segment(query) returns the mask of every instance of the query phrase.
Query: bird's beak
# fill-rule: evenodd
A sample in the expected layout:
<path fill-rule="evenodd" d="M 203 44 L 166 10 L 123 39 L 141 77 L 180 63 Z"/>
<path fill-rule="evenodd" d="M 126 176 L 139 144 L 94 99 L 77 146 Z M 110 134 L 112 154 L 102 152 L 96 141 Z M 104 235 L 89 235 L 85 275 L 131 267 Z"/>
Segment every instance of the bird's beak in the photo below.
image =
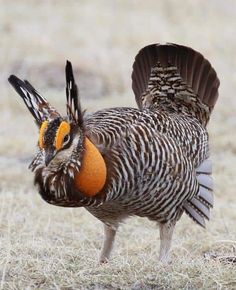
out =
<path fill-rule="evenodd" d="M 45 165 L 48 166 L 50 162 L 54 157 L 56 154 L 56 150 L 55 150 L 52 148 L 45 150 Z"/>

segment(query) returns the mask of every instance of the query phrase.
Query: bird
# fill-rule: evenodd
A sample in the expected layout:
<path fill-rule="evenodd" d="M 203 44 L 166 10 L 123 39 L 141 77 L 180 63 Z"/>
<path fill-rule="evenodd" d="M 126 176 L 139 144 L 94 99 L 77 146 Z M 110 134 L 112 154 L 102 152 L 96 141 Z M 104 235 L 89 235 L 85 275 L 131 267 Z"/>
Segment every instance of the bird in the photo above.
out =
<path fill-rule="evenodd" d="M 49 204 L 64 207 L 83 207 L 104 224 L 104 238 L 100 256 L 100 263 L 108 262 L 119 226 L 128 218 L 134 216 L 145 217 L 159 225 L 160 243 L 159 260 L 164 263 L 169 261 L 174 229 L 184 212 L 197 224 L 204 228 L 214 202 L 213 191 L 212 164 L 210 157 L 209 140 L 207 125 L 218 97 L 218 90 L 220 83 L 215 70 L 207 59 L 199 52 L 187 46 L 171 43 L 153 43 L 142 48 L 135 57 L 131 79 L 137 107 L 123 107 L 105 108 L 92 113 L 87 113 L 82 109 L 78 87 L 75 80 L 71 62 L 67 60 L 65 69 L 66 81 L 66 116 L 62 116 L 29 82 L 12 75 L 7 79 L 23 100 L 27 108 L 33 116 L 39 131 L 38 150 L 29 167 L 34 173 L 34 182 L 42 198 Z"/>

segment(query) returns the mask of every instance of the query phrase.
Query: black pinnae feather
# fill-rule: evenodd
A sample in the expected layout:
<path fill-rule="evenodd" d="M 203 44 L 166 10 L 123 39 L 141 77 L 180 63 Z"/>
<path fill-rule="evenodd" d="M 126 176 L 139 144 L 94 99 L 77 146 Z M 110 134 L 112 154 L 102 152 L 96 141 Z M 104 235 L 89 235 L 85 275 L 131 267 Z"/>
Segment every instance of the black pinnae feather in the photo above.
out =
<path fill-rule="evenodd" d="M 60 115 L 56 110 L 56 109 L 49 104 L 46 99 L 41 96 L 31 84 L 27 81 L 23 81 L 13 75 L 11 75 L 8 80 L 10 83 L 14 88 L 19 95 L 20 95 L 28 109 L 30 111 L 34 118 L 38 126 L 41 126 L 42 122 L 46 120 L 51 120 L 60 116 Z"/>
<path fill-rule="evenodd" d="M 29 81 L 25 80 L 24 79 L 24 83 L 28 86 L 27 87 L 31 89 L 31 91 L 37 93 L 36 89 L 35 89 Z"/>
<path fill-rule="evenodd" d="M 71 121 L 73 121 L 77 124 L 81 126 L 82 126 L 83 122 L 83 116 L 79 99 L 78 89 L 76 84 L 74 80 L 73 70 L 71 62 L 67 60 L 65 72 L 66 72 L 66 87 L 67 107 L 67 114 Z"/>
<path fill-rule="evenodd" d="M 9 82 L 13 87 L 19 95 L 20 95 L 28 109 L 31 113 L 36 121 L 37 125 L 39 125 L 43 122 L 43 118 L 42 116 L 35 107 L 33 103 L 32 104 L 32 99 L 31 95 L 36 95 L 36 91 L 29 82 L 25 81 L 23 81 L 14 75 L 11 75 L 8 79 Z"/>

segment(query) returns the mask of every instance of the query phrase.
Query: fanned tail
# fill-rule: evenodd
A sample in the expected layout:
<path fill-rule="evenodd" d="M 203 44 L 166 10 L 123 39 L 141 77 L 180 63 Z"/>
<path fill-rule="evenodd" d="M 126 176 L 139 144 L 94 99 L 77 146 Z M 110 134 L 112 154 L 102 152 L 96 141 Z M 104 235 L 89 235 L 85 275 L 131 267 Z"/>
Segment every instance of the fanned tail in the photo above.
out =
<path fill-rule="evenodd" d="M 188 47 L 175 44 L 154 44 L 144 47 L 137 55 L 133 66 L 132 81 L 132 86 L 136 99 L 136 101 L 140 109 L 147 107 L 152 108 L 159 108 L 167 110 L 171 112 L 186 113 L 198 118 L 202 124 L 206 125 L 207 121 L 209 120 L 210 114 L 217 100 L 218 96 L 219 79 L 218 79 L 215 71 L 207 60 L 199 53 Z"/>

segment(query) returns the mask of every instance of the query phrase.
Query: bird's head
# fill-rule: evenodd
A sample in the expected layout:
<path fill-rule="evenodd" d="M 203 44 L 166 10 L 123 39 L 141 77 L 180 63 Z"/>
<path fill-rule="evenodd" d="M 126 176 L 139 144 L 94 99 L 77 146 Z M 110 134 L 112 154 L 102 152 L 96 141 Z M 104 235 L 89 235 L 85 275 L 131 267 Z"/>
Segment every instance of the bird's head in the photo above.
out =
<path fill-rule="evenodd" d="M 78 143 L 78 137 L 83 138 L 83 113 L 80 105 L 77 86 L 74 80 L 73 72 L 71 63 L 67 60 L 66 69 L 66 78 L 67 116 L 63 117 L 48 103 L 46 99 L 41 96 L 27 80 L 23 81 L 13 75 L 9 76 L 9 81 L 24 101 L 27 107 L 33 116 L 37 125 L 39 128 L 39 138 L 38 145 L 44 156 L 45 165 L 48 166 L 53 159 L 58 153 L 70 148 L 73 144 L 73 140 L 76 138 Z"/>
<path fill-rule="evenodd" d="M 82 128 L 65 118 L 58 117 L 49 121 L 46 120 L 42 123 L 39 130 L 39 136 L 38 145 L 40 149 L 43 153 L 45 164 L 47 167 L 57 154 L 64 156 L 66 161 L 66 155 L 70 155 L 73 148 L 78 146 L 79 139 L 81 139 L 81 143 L 83 143 L 83 133 Z"/>
<path fill-rule="evenodd" d="M 39 129 L 39 140 L 38 138 L 39 153 L 30 165 L 34 172 L 37 168 L 45 168 L 54 172 L 62 171 L 75 178 L 75 183 L 77 187 L 89 195 L 93 195 L 103 187 L 106 179 L 106 167 L 103 158 L 98 150 L 84 134 L 84 125 L 83 114 L 80 103 L 77 86 L 74 80 L 73 72 L 71 63 L 67 61 L 65 72 L 66 74 L 66 82 L 67 116 L 63 117 L 40 95 L 28 81 L 23 81 L 13 75 L 9 77 L 9 81 L 21 97 L 34 118 Z"/>

